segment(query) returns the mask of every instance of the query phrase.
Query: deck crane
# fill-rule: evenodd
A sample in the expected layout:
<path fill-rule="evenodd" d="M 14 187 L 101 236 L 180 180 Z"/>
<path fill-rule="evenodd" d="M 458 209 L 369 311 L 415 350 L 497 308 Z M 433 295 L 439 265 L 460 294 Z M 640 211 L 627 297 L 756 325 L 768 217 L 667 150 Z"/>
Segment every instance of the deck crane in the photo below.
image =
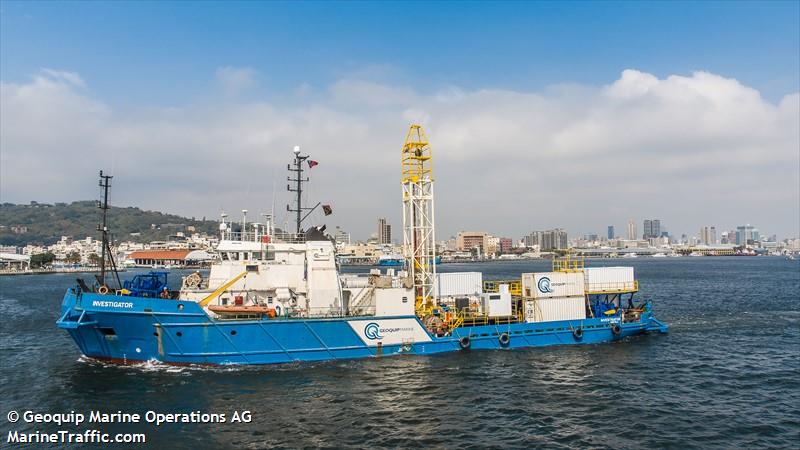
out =
<path fill-rule="evenodd" d="M 414 290 L 416 311 L 419 316 L 427 316 L 432 312 L 434 305 L 434 288 L 436 277 L 436 260 L 434 206 L 434 186 L 432 174 L 432 151 L 422 125 L 412 124 L 409 128 L 401 154 L 401 164 L 403 203 L 403 251 Z"/>

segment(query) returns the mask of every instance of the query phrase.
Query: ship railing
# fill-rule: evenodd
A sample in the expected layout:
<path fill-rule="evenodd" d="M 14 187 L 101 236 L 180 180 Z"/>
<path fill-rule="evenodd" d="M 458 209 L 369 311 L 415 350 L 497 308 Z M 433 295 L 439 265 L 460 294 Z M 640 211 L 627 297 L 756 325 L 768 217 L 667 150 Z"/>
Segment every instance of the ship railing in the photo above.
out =
<path fill-rule="evenodd" d="M 477 311 L 467 308 L 460 310 L 453 308 L 448 308 L 448 311 L 442 311 L 444 321 L 448 326 L 450 330 L 463 326 L 467 324 L 471 326 L 482 325 L 504 325 L 522 322 L 524 319 L 522 303 L 515 297 L 512 301 L 512 314 L 508 316 L 491 317 L 484 312 Z"/>
<path fill-rule="evenodd" d="M 305 233 L 276 232 L 271 235 L 264 234 L 259 232 L 235 232 L 229 231 L 224 234 L 223 238 L 227 240 L 236 241 L 269 243 L 270 242 L 297 243 L 304 243 L 306 239 Z"/>
<path fill-rule="evenodd" d="M 287 243 L 302 243 L 306 242 L 306 237 L 305 233 L 276 232 L 271 237 L 272 241 Z"/>
<path fill-rule="evenodd" d="M 632 280 L 634 281 L 620 282 L 612 282 L 592 283 L 586 285 L 586 293 L 590 295 L 614 293 L 621 293 L 638 292 L 639 288 L 638 280 Z"/>
<path fill-rule="evenodd" d="M 500 285 L 505 284 L 509 286 L 509 291 L 512 296 L 522 296 L 522 287 L 521 280 L 489 280 L 483 282 L 483 291 L 487 293 L 495 293 L 499 292 Z"/>
<path fill-rule="evenodd" d="M 564 272 L 579 272 L 584 270 L 585 264 L 585 258 L 581 257 L 573 257 L 569 255 L 565 258 L 561 259 L 554 259 L 552 262 L 552 271 L 557 272 L 557 271 Z"/>
<path fill-rule="evenodd" d="M 375 315 L 375 306 L 365 306 L 361 307 L 352 308 L 346 311 L 342 311 L 342 309 L 337 307 L 328 307 L 310 308 L 304 311 L 299 310 L 290 314 L 290 317 L 326 318 L 339 318 L 350 317 L 373 316 Z"/>

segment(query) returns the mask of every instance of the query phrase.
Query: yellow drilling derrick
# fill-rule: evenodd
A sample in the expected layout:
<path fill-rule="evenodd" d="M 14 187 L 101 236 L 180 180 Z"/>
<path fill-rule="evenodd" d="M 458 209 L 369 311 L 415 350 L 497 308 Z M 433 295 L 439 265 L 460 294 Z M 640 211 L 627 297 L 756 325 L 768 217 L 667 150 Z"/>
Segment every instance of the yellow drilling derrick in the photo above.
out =
<path fill-rule="evenodd" d="M 403 204 L 403 254 L 408 264 L 408 269 L 414 290 L 416 311 L 419 316 L 429 315 L 434 307 L 434 287 L 436 276 L 435 261 L 436 257 L 434 211 L 434 195 L 432 171 L 432 152 L 426 135 L 421 125 L 411 124 L 401 151 Z"/>

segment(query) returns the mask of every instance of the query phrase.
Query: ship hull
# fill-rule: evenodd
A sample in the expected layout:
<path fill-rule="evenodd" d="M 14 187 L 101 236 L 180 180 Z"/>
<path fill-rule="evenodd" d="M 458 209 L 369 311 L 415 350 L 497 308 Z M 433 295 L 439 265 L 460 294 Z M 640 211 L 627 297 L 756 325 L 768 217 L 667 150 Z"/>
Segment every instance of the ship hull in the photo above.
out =
<path fill-rule="evenodd" d="M 458 351 L 510 349 L 555 345 L 604 343 L 653 332 L 666 332 L 668 327 L 655 319 L 649 311 L 642 314 L 640 321 L 623 323 L 617 318 L 530 323 L 490 324 L 455 328 L 450 336 L 439 337 L 430 335 L 416 316 L 382 317 L 348 317 L 311 319 L 212 320 L 197 303 L 186 301 L 83 293 L 71 288 L 64 297 L 61 317 L 56 324 L 68 332 L 85 356 L 122 363 L 132 363 L 151 360 L 180 365 L 276 364 L 303 361 L 321 361 L 409 354 L 424 355 Z"/>

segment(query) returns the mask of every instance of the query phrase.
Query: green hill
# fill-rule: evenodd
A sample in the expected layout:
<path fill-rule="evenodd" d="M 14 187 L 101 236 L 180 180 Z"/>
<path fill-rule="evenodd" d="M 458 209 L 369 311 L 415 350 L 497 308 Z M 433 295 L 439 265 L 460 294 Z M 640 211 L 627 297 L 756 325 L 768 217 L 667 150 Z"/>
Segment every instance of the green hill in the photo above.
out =
<path fill-rule="evenodd" d="M 48 204 L 34 202 L 24 205 L 5 203 L 0 205 L 0 244 L 22 246 L 29 244 L 52 244 L 65 235 L 79 240 L 89 236 L 98 237 L 97 227 L 100 217 L 100 211 L 94 201 L 78 201 L 68 204 L 64 203 Z M 194 227 L 195 232 L 214 234 L 218 231 L 218 222 L 209 220 L 198 220 L 152 211 L 147 211 L 134 207 L 113 207 L 108 211 L 109 227 L 116 241 L 126 241 L 147 242 L 155 240 L 164 240 L 178 232 L 193 233 L 189 227 Z"/>

